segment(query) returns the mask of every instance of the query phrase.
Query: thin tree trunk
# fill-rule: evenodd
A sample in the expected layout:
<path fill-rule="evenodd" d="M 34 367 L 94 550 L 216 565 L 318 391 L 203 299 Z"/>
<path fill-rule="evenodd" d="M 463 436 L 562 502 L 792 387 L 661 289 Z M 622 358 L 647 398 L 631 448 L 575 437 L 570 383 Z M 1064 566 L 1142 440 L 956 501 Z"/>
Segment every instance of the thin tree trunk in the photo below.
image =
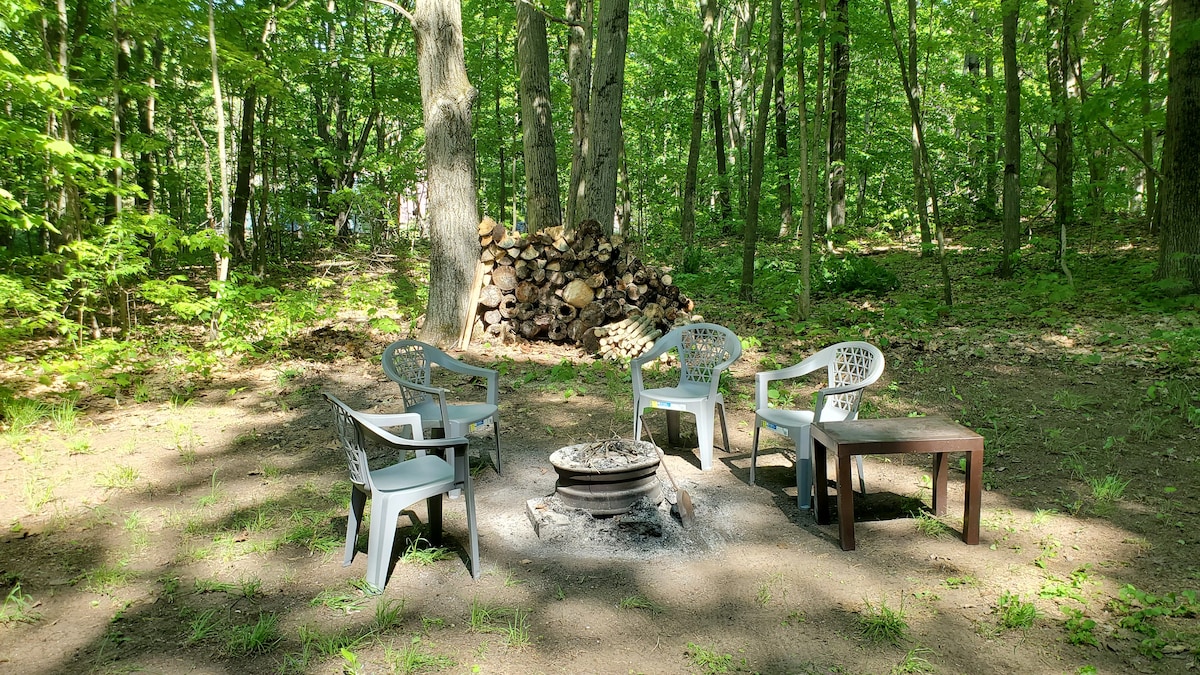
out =
<path fill-rule="evenodd" d="M 779 183 L 777 188 L 780 202 L 780 227 L 778 235 L 781 239 L 791 236 L 794 222 L 787 128 L 787 113 L 785 91 L 785 74 L 783 50 L 782 28 L 783 24 L 781 0 L 773 0 L 772 7 L 773 16 L 771 20 L 779 22 L 780 36 L 774 43 L 772 58 L 775 58 L 774 97 L 776 159 Z"/>
<path fill-rule="evenodd" d="M 566 19 L 572 22 L 568 35 L 568 75 L 571 91 L 572 119 L 572 154 L 565 225 L 567 230 L 573 230 L 581 219 L 582 208 L 579 202 L 581 195 L 585 194 L 587 189 L 584 177 L 587 155 L 588 114 L 590 105 L 591 78 L 592 24 L 593 0 L 568 0 L 566 7 Z"/>
<path fill-rule="evenodd" d="M 827 213 L 829 201 L 829 164 L 828 157 L 829 121 L 827 117 L 827 101 L 832 92 L 826 94 L 827 50 L 828 22 L 827 9 L 827 0 L 818 0 L 818 25 L 816 101 L 817 103 L 814 118 L 818 128 L 813 135 L 814 146 L 810 156 L 814 168 L 810 173 L 810 178 L 813 182 L 812 188 L 815 200 L 817 194 L 816 189 L 820 184 L 824 198 L 823 207 Z M 827 251 L 833 251 L 833 242 L 828 230 L 828 220 L 826 217 L 824 238 Z"/>
<path fill-rule="evenodd" d="M 707 67 L 712 58 L 712 36 L 716 10 L 716 0 L 701 0 L 702 22 L 702 30 L 703 36 L 697 62 L 697 76 L 695 85 L 688 157 L 685 175 L 681 213 L 680 228 L 686 254 L 691 251 L 694 244 L 695 220 L 695 195 L 705 107 L 705 90 L 708 78 Z"/>
<path fill-rule="evenodd" d="M 730 181 L 728 172 L 726 146 L 726 137 L 723 125 L 722 99 L 720 92 L 718 79 L 715 72 L 717 66 L 714 49 L 710 85 L 712 92 L 712 106 L 711 119 L 714 137 L 714 146 L 718 181 L 717 190 L 717 202 L 719 207 L 721 220 L 721 232 L 726 235 L 731 233 L 732 207 L 730 191 Z"/>
<path fill-rule="evenodd" d="M 738 213 L 745 221 L 747 205 L 746 182 L 746 149 L 748 90 L 753 90 L 753 74 L 751 60 L 750 46 L 756 12 L 756 0 L 737 0 L 734 4 L 735 23 L 734 28 L 734 45 L 738 62 L 732 69 L 732 80 L 729 93 L 730 97 L 728 109 L 728 130 L 733 151 L 732 158 L 733 169 L 732 173 L 738 196 Z"/>
<path fill-rule="evenodd" d="M 775 57 L 783 51 L 776 48 L 782 37 L 780 0 L 772 0 L 772 7 L 769 32 L 768 60 L 757 110 L 752 139 L 750 177 L 747 196 L 747 216 L 744 231 L 743 255 L 739 297 L 744 301 L 752 301 L 754 286 L 754 264 L 756 250 L 761 188 L 763 174 L 766 136 L 776 73 L 779 67 Z"/>
<path fill-rule="evenodd" d="M 254 136 L 257 102 L 257 87 L 251 83 L 244 93 L 242 100 L 242 114 L 237 152 L 237 171 L 230 213 L 229 232 L 232 259 L 234 263 L 246 260 L 245 224 L 251 197 L 251 182 L 254 174 L 255 156 Z"/>
<path fill-rule="evenodd" d="M 501 111 L 502 94 L 501 89 L 502 78 L 497 77 L 493 79 L 493 99 L 497 131 L 499 192 L 497 204 L 498 208 L 497 223 L 505 223 L 508 204 L 507 186 L 508 162 L 506 150 L 508 144 L 504 118 Z M 500 62 L 500 54 L 501 36 L 497 35 L 494 44 L 494 57 L 496 62 Z"/>
<path fill-rule="evenodd" d="M 801 290 L 798 306 L 799 320 L 807 320 L 811 313 L 811 254 L 813 234 L 813 193 L 811 179 L 812 168 L 809 163 L 808 150 L 807 95 L 806 89 L 805 70 L 804 28 L 802 6 L 803 0 L 795 0 L 794 11 L 797 39 L 796 49 L 797 59 L 797 101 L 799 112 L 800 181 L 802 194 L 802 210 L 799 234 L 801 241 Z"/>
<path fill-rule="evenodd" d="M 549 66 L 545 16 L 526 0 L 517 0 L 518 41 L 517 46 L 525 170 L 527 228 L 529 232 L 538 232 L 562 225 L 562 210 L 557 177 L 557 157 L 553 131 L 550 95 Z"/>
<path fill-rule="evenodd" d="M 586 213 L 588 218 L 598 221 L 606 233 L 612 233 L 616 211 L 616 182 L 621 140 L 621 109 L 623 98 L 626 47 L 628 35 L 629 7 L 628 0 L 609 0 L 602 3 L 598 22 L 600 26 L 593 73 L 588 126 Z"/>
<path fill-rule="evenodd" d="M 218 68 L 219 63 L 216 40 L 213 2 L 210 0 L 208 7 L 208 33 L 217 140 L 217 161 L 220 185 L 220 215 L 213 221 L 215 232 L 222 247 L 216 254 L 216 279 L 218 283 L 216 297 L 220 301 L 224 284 L 228 279 L 230 260 L 228 254 L 228 221 L 230 209 L 230 201 L 225 130 L 225 114 Z M 210 340 L 218 337 L 221 318 L 220 311 L 216 310 L 213 314 L 210 326 Z"/>
<path fill-rule="evenodd" d="M 1151 0 L 1143 0 L 1139 18 L 1141 43 L 1140 56 L 1141 91 L 1142 135 L 1142 158 L 1147 166 L 1153 166 L 1155 145 L 1154 138 L 1154 130 L 1151 124 L 1151 98 L 1150 94 L 1151 78 L 1151 47 L 1150 34 L 1151 12 Z M 1142 176 L 1144 214 L 1146 218 L 1147 228 L 1153 232 L 1153 217 L 1156 212 L 1157 197 L 1155 176 L 1147 169 L 1143 169 Z"/>
<path fill-rule="evenodd" d="M 994 103 L 995 79 L 992 45 L 993 32 L 990 26 L 986 32 L 989 46 L 984 58 L 984 71 L 985 81 L 984 99 L 985 155 L 986 159 L 984 192 L 982 201 L 984 205 L 984 215 L 989 218 L 994 218 L 996 212 L 998 176 L 997 172 L 998 156 L 996 144 L 996 125 Z"/>
<path fill-rule="evenodd" d="M 848 0 L 837 0 L 835 26 L 832 38 L 833 44 L 831 58 L 832 66 L 828 158 L 829 163 L 826 232 L 827 245 L 832 247 L 833 233 L 844 228 L 846 216 L 845 207 L 846 180 L 845 171 L 846 149 L 846 118 L 847 84 L 850 66 L 849 51 L 849 33 Z"/>
<path fill-rule="evenodd" d="M 1055 221 L 1059 231 L 1058 261 L 1068 283 L 1073 286 L 1073 280 L 1067 261 L 1067 232 L 1074 222 L 1074 196 L 1073 189 L 1074 155 L 1069 85 L 1071 79 L 1070 22 L 1070 0 L 1047 0 L 1047 27 L 1051 35 L 1051 48 L 1047 55 L 1047 63 L 1051 103 L 1054 113 L 1055 159 Z"/>
<path fill-rule="evenodd" d="M 1001 276 L 1009 279 L 1012 275 L 1019 256 L 1021 199 L 1020 175 L 1021 145 L 1020 112 L 1020 98 L 1021 92 L 1016 43 L 1020 0 L 1005 0 L 1003 4 L 1003 24 L 1002 47 L 1005 89 L 1003 203 Z"/>
<path fill-rule="evenodd" d="M 928 197 L 924 180 L 923 151 L 920 140 L 922 120 L 921 105 L 922 94 L 918 71 L 917 28 L 917 9 L 915 0 L 908 0 L 907 6 L 908 28 L 908 40 L 907 59 L 900 66 L 907 69 L 907 78 L 912 88 L 912 96 L 913 100 L 910 104 L 910 136 L 914 192 L 914 204 L 917 215 L 921 240 L 921 256 L 927 255 L 932 246 L 929 219 Z"/>

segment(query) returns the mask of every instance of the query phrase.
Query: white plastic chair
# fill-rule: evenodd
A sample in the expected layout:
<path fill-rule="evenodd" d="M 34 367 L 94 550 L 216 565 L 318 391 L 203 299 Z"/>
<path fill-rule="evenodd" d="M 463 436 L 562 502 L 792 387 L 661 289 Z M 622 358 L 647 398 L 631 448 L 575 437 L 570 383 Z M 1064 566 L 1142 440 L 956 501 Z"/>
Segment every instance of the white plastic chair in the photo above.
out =
<path fill-rule="evenodd" d="M 385 349 L 382 359 L 383 368 L 388 378 L 399 386 L 405 411 L 420 414 L 425 431 L 437 430 L 446 437 L 463 436 L 492 426 L 496 449 L 495 471 L 501 474 L 501 457 L 498 414 L 498 375 L 497 371 L 466 364 L 451 357 L 436 347 L 414 340 L 402 340 L 393 343 Z M 456 373 L 486 379 L 486 403 L 448 404 L 446 389 L 431 386 L 432 372 L 435 365 Z"/>
<path fill-rule="evenodd" d="M 750 469 L 750 484 L 754 484 L 760 431 L 765 429 L 793 439 L 796 448 L 797 497 L 799 509 L 811 509 L 812 470 L 810 425 L 815 422 L 856 420 L 863 390 L 882 375 L 885 363 L 883 355 L 878 348 L 868 343 L 856 341 L 838 343 L 822 350 L 793 366 L 775 371 L 761 372 L 756 375 L 756 417 Z M 798 378 L 821 369 L 827 369 L 828 385 L 817 392 L 814 410 L 793 410 L 770 406 L 769 385 L 774 382 Z M 862 455 L 856 457 L 861 492 L 866 492 Z"/>
<path fill-rule="evenodd" d="M 373 504 L 368 544 L 367 583 L 381 593 L 387 580 L 395 538 L 397 519 L 405 508 L 422 499 L 426 500 L 431 542 L 438 546 L 442 535 L 442 497 L 449 491 L 460 490 L 465 501 L 469 542 L 470 574 L 476 580 L 480 575 L 478 540 L 472 478 L 469 471 L 466 438 L 421 439 L 421 417 L 414 413 L 377 415 L 356 412 L 330 393 L 324 393 L 334 412 L 338 438 L 345 453 L 353 487 L 347 524 L 344 566 L 349 566 L 354 559 L 356 543 L 368 496 Z M 373 471 L 368 467 L 367 446 L 395 452 L 402 461 Z M 381 427 L 408 427 L 415 439 L 400 438 Z M 444 459 L 426 451 L 445 452 Z M 403 459 L 410 451 L 416 452 L 413 459 Z"/>
<path fill-rule="evenodd" d="M 642 430 L 642 411 L 649 408 L 666 410 L 670 443 L 677 446 L 679 435 L 679 412 L 695 415 L 701 470 L 711 469 L 715 431 L 714 409 L 719 413 L 726 453 L 729 447 L 722 395 L 718 388 L 721 373 L 740 357 L 742 350 L 739 338 L 727 328 L 714 324 L 698 323 L 675 328 L 658 340 L 647 353 L 631 360 L 632 382 L 634 398 L 634 437 L 640 439 Z M 677 386 L 644 390 L 642 367 L 673 349 L 677 351 L 680 364 L 680 378 Z"/>

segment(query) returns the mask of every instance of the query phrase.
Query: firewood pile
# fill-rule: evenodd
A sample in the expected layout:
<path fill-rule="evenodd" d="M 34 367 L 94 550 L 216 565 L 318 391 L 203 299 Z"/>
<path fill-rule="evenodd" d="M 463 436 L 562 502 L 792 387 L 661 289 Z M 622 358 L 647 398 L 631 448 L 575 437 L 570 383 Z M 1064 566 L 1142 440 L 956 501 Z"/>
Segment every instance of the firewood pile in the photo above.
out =
<path fill-rule="evenodd" d="M 636 357 L 649 349 L 658 338 L 673 326 L 690 322 L 694 303 L 672 283 L 671 276 L 639 260 L 621 235 L 605 235 L 596 221 L 583 221 L 575 231 L 565 235 L 560 227 L 536 234 L 515 234 L 486 217 L 479 227 L 481 250 L 476 323 L 473 330 L 501 339 L 516 337 L 532 340 L 548 340 L 578 344 L 588 352 L 614 359 Z"/>

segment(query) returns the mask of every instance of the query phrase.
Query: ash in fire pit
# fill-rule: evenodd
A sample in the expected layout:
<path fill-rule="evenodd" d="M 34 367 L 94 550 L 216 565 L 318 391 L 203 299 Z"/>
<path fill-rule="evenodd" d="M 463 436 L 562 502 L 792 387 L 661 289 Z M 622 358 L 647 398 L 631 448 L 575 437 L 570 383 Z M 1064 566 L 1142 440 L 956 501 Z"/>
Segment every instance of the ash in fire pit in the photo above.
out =
<path fill-rule="evenodd" d="M 656 447 L 650 443 L 620 439 L 610 440 L 564 447 L 551 454 L 550 459 L 558 474 L 555 495 L 568 507 L 583 509 L 595 516 L 605 516 L 626 513 L 638 499 L 646 498 L 654 505 L 662 501 L 662 492 L 656 474 L 660 461 Z"/>

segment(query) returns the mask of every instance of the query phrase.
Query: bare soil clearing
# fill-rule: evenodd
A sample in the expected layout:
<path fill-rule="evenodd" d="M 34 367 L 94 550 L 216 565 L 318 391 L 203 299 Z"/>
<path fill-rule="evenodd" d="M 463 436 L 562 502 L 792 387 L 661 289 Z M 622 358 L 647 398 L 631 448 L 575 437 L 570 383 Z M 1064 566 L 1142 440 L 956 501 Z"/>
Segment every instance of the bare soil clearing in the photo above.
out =
<path fill-rule="evenodd" d="M 695 505 L 697 526 L 686 532 L 668 516 L 657 536 L 638 527 L 580 525 L 578 536 L 538 538 L 526 515 L 527 501 L 553 493 L 555 473 L 547 458 L 558 447 L 632 434 L 628 373 L 614 366 L 593 367 L 574 350 L 547 346 L 475 347 L 462 358 L 502 368 L 501 426 L 505 475 L 494 474 L 488 437 L 472 439 L 480 458 L 476 485 L 484 577 L 473 583 L 459 557 L 466 521 L 459 501 L 446 503 L 446 528 L 455 557 L 428 565 L 399 561 L 382 598 L 404 603 L 396 619 L 379 622 L 375 598 L 364 598 L 350 583 L 366 573 L 365 538 L 352 567 L 340 565 L 348 484 L 319 389 L 328 389 L 358 409 L 398 410 L 399 399 L 375 360 L 388 338 L 347 330 L 335 339 L 340 355 L 315 346 L 307 359 L 223 374 L 182 404 L 92 399 L 72 435 L 46 428 L 0 447 L 1 582 L 32 597 L 36 622 L 0 624 L 0 671 L 18 673 L 131 672 L 192 673 L 344 672 L 340 638 L 364 672 L 404 672 L 403 650 L 429 657 L 426 671 L 504 673 L 707 673 L 703 657 L 728 655 L 731 670 L 767 673 L 1065 673 L 1190 672 L 1197 667 L 1195 618 L 1156 619 L 1164 657 L 1152 658 L 1138 649 L 1145 636 L 1123 627 L 1110 602 L 1127 583 L 1157 595 L 1197 588 L 1197 433 L 1178 419 L 1163 419 L 1152 434 L 1140 433 L 1134 418 L 1156 373 L 1137 358 L 1084 366 L 1058 338 L 890 345 L 885 378 L 868 392 L 872 417 L 940 412 L 962 421 L 987 436 L 981 544 L 969 547 L 960 541 L 962 474 L 952 475 L 945 532 L 907 514 L 928 506 L 928 456 L 867 458 L 867 495 L 856 500 L 858 551 L 841 552 L 835 524 L 820 526 L 796 507 L 793 453 L 782 438 L 766 438 L 755 487 L 747 484 L 753 417 L 753 376 L 763 355 L 752 349 L 735 365 L 727 396 L 732 453 L 717 450 L 714 470 L 701 473 L 694 449 L 669 448 L 667 465 Z M 897 644 L 867 642 L 858 625 L 863 611 L 883 605 L 903 610 L 908 632 Z M 1036 605 L 1041 615 L 1028 629 L 1002 630 L 995 607 L 1006 592 Z M 278 621 L 267 645 L 245 653 L 230 637 L 267 615 Z M 1097 646 L 1070 644 L 1066 621 L 1075 610 L 1094 622 Z M 1130 481 L 1119 500 L 1101 501 L 1087 479 L 1112 475 Z M 548 375 L 565 361 L 576 369 L 571 379 Z M 666 439 L 663 419 L 647 416 L 657 439 Z M 482 607 L 500 619 L 480 621 Z"/>

